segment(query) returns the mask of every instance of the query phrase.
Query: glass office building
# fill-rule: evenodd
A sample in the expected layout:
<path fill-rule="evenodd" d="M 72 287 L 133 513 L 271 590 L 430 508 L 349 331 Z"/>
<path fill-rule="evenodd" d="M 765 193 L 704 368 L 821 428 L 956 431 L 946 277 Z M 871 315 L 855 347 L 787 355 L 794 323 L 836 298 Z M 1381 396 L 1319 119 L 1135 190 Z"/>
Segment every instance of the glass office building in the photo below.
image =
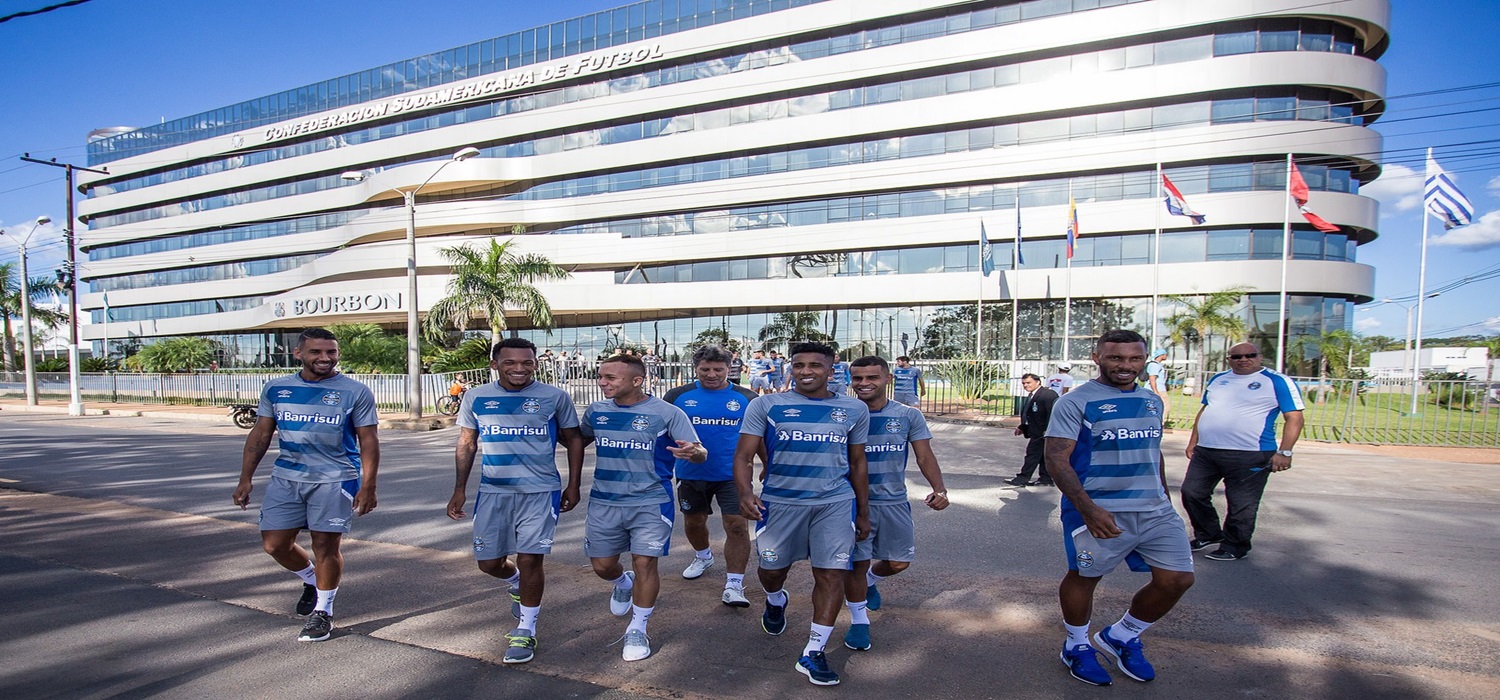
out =
<path fill-rule="evenodd" d="M 89 142 L 90 164 L 110 171 L 81 180 L 87 341 L 201 334 L 223 340 L 236 364 L 286 364 L 287 335 L 310 325 L 367 321 L 402 329 L 408 306 L 403 192 L 415 188 L 420 313 L 443 295 L 447 273 L 441 249 L 506 238 L 569 269 L 570 279 L 543 285 L 558 326 L 548 335 L 518 314 L 508 324 L 541 344 L 593 355 L 621 343 L 646 345 L 669 357 L 702 333 L 778 345 L 793 328 L 815 328 L 851 352 L 1036 359 L 1083 358 L 1100 331 L 1121 326 L 1159 335 L 1179 307 L 1165 298 L 1245 287 L 1240 313 L 1249 335 L 1275 346 L 1285 265 L 1287 331 L 1296 337 L 1348 326 L 1350 304 L 1371 298 L 1374 272 L 1357 261 L 1358 247 L 1376 239 L 1377 205 L 1358 189 L 1379 175 L 1380 136 L 1369 127 L 1383 112 L 1387 0 L 1206 2 L 1182 0 L 648 0 L 386 65 L 139 129 L 101 129 Z M 1286 177 L 1289 153 L 1312 191 L 1312 208 L 1341 231 L 1319 233 L 1287 206 Z M 1201 226 L 1164 208 L 1158 169 L 1209 219 Z M 1075 202 L 1080 233 L 1070 262 L 1065 243 L 1070 201 Z M 992 273 L 984 274 L 980 231 L 991 244 Z M 473 146 L 479 156 L 447 163 L 457 150 Z"/>

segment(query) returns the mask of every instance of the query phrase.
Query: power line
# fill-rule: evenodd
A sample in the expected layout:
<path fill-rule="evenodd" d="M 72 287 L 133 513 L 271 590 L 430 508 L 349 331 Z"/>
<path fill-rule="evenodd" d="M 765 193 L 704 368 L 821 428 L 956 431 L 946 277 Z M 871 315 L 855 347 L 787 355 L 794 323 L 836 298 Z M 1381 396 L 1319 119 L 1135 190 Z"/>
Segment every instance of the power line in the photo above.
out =
<path fill-rule="evenodd" d="M 54 11 L 59 9 L 84 4 L 92 0 L 65 0 L 65 1 L 33 10 L 26 10 L 12 13 L 8 15 L 0 16 L 0 24 L 13 20 L 29 16 L 42 14 Z"/>

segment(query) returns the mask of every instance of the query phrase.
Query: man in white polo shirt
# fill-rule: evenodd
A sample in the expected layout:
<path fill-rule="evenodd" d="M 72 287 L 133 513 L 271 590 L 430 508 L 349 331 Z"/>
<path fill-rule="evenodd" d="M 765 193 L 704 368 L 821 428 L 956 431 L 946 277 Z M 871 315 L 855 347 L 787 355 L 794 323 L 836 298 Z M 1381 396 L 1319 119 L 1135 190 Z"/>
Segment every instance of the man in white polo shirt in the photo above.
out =
<path fill-rule="evenodd" d="M 1190 462 L 1181 490 L 1181 499 L 1193 529 L 1192 550 L 1197 551 L 1219 545 L 1207 558 L 1219 561 L 1234 561 L 1248 557 L 1258 508 L 1270 473 L 1290 469 L 1294 446 L 1304 425 L 1303 400 L 1295 383 L 1290 378 L 1262 367 L 1259 350 L 1253 343 L 1239 343 L 1227 351 L 1231 370 L 1214 376 L 1207 383 L 1186 452 Z M 1225 484 L 1227 511 L 1222 526 L 1210 497 L 1221 479 Z M 1276 438 L 1277 415 L 1284 418 L 1285 427 L 1279 444 Z"/>

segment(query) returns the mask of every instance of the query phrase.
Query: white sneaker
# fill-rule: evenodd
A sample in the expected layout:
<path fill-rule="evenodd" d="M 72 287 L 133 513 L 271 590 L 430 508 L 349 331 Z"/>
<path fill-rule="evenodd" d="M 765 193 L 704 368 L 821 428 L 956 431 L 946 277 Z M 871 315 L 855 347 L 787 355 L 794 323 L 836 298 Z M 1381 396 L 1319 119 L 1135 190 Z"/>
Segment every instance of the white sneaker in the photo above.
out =
<path fill-rule="evenodd" d="M 722 602 L 726 605 L 738 608 L 748 608 L 750 604 L 745 595 L 742 586 L 726 585 L 722 597 Z"/>
<path fill-rule="evenodd" d="M 623 637 L 624 644 L 622 656 L 624 661 L 636 661 L 648 658 L 651 654 L 649 639 L 645 631 L 639 630 L 628 630 Z"/>
<path fill-rule="evenodd" d="M 617 586 L 612 588 L 610 600 L 610 610 L 613 615 L 618 616 L 624 616 L 631 613 L 633 589 L 624 589 Z M 626 572 L 626 576 L 633 582 L 634 578 L 634 572 Z"/>
<path fill-rule="evenodd" d="M 692 561 L 682 573 L 683 578 L 691 580 L 699 578 L 713 565 L 714 561 L 713 557 L 705 558 L 695 556 Z"/>

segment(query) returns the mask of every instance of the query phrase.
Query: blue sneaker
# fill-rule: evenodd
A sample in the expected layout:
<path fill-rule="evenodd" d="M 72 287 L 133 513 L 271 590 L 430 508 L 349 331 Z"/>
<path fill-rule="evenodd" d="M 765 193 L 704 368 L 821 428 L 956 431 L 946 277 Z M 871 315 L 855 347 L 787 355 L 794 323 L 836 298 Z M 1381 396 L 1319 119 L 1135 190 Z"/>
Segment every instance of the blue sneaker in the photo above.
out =
<path fill-rule="evenodd" d="M 846 633 L 844 639 L 845 646 L 850 649 L 862 651 L 869 650 L 872 646 L 869 624 L 851 624 Z"/>
<path fill-rule="evenodd" d="M 1060 655 L 1061 660 L 1068 669 L 1073 677 L 1086 683 L 1097 686 L 1108 686 L 1112 684 L 1112 679 L 1108 673 L 1098 662 L 1097 653 L 1093 647 L 1087 644 L 1080 644 L 1070 648 L 1065 645 Z"/>
<path fill-rule="evenodd" d="M 1096 633 L 1093 638 L 1098 645 L 1098 649 L 1110 656 L 1119 670 L 1132 679 L 1143 682 L 1148 682 L 1156 678 L 1154 669 L 1144 655 L 1142 642 L 1138 636 L 1127 642 L 1119 642 L 1108 635 L 1112 625 Z"/>
<path fill-rule="evenodd" d="M 830 686 L 839 684 L 840 680 L 838 675 L 829 668 L 824 652 L 818 651 L 813 651 L 801 657 L 797 663 L 796 669 L 807 677 L 813 685 Z"/>
<path fill-rule="evenodd" d="M 881 595 L 876 585 L 872 584 L 867 587 L 867 594 L 866 601 L 868 610 L 875 611 L 880 609 L 882 600 Z"/>
<path fill-rule="evenodd" d="M 786 620 L 785 616 L 786 606 L 784 605 L 779 606 L 773 605 L 768 601 L 765 605 L 765 609 L 762 619 L 762 626 L 764 631 L 773 636 L 779 636 L 785 631 L 786 625 Z"/>

